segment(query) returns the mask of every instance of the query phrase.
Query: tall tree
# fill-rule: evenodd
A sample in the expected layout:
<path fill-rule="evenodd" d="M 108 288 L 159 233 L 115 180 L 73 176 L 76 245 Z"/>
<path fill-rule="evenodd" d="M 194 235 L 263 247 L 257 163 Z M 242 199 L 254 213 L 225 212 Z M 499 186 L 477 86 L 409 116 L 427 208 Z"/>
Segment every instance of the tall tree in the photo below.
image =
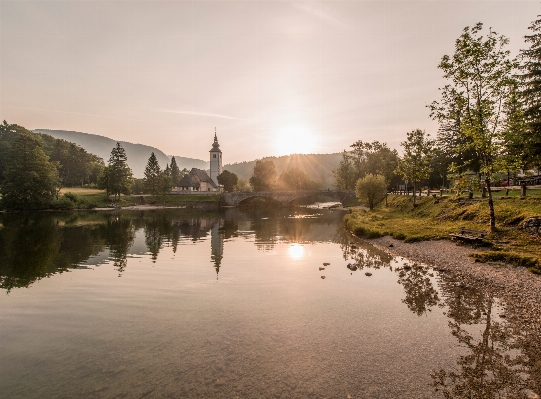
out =
<path fill-rule="evenodd" d="M 504 105 L 509 96 L 513 86 L 512 74 L 519 64 L 509 58 L 509 51 L 505 49 L 509 41 L 506 37 L 490 30 L 485 37 L 481 33 L 483 26 L 481 22 L 472 27 L 465 27 L 462 34 L 455 42 L 455 53 L 451 56 L 445 55 L 438 66 L 444 73 L 444 78 L 450 82 L 441 89 L 441 100 L 433 102 L 430 106 L 434 118 L 442 124 L 449 123 L 450 109 L 459 109 L 461 116 L 459 134 L 464 140 L 464 150 L 473 150 L 480 163 L 480 171 L 485 177 L 490 213 L 490 230 L 495 231 L 495 217 L 491 186 L 496 170 L 498 158 L 502 152 L 503 132 L 507 126 Z"/>
<path fill-rule="evenodd" d="M 382 143 L 378 141 L 366 142 L 359 140 L 351 145 L 351 156 L 357 173 L 357 177 L 361 178 L 369 174 L 379 174 L 384 176 L 388 186 L 395 176 L 394 172 L 396 168 L 398 156 L 396 150 L 390 150 L 386 143 Z"/>
<path fill-rule="evenodd" d="M 237 184 L 238 180 L 238 176 L 235 174 L 226 170 L 225 169 L 222 173 L 217 176 L 218 183 L 224 186 L 224 191 L 229 192 L 233 191 L 235 185 Z"/>
<path fill-rule="evenodd" d="M 352 157 L 344 150 L 342 153 L 342 158 L 337 168 L 332 171 L 333 175 L 335 178 L 335 184 L 338 189 L 346 190 L 350 190 L 354 189 L 357 178 L 357 174 L 354 168 Z"/>
<path fill-rule="evenodd" d="M 4 181 L 0 189 L 2 196 L 2 204 L 7 209 L 17 209 L 26 210 L 46 207 L 54 197 L 59 181 L 56 165 L 50 162 L 48 157 L 42 149 L 39 137 L 31 133 L 21 133 L 12 145 L 5 164 Z"/>
<path fill-rule="evenodd" d="M 170 165 L 171 171 L 170 175 L 172 180 L 173 186 L 173 187 L 177 187 L 178 183 L 180 180 L 182 176 L 181 172 L 176 162 L 176 160 L 174 156 L 173 155 Z"/>
<path fill-rule="evenodd" d="M 160 173 L 159 180 L 159 193 L 161 194 L 164 205 L 165 204 L 166 194 L 170 192 L 173 187 L 173 181 L 171 177 L 170 168 L 167 167 L 165 170 Z"/>
<path fill-rule="evenodd" d="M 528 29 L 532 32 L 530 35 L 525 36 L 525 42 L 530 44 L 530 48 L 521 50 L 520 56 L 523 62 L 521 68 L 523 74 L 519 77 L 522 84 L 522 101 L 524 105 L 524 115 L 528 128 L 528 134 L 524 136 L 524 144 L 525 156 L 533 166 L 539 167 L 541 163 L 541 19 L 535 19 Z M 540 14 L 537 18 L 541 18 Z"/>
<path fill-rule="evenodd" d="M 161 192 L 161 176 L 162 172 L 154 152 L 152 152 L 148 160 L 144 173 L 144 184 L 145 190 L 153 196 L 155 196 Z"/>
<path fill-rule="evenodd" d="M 107 169 L 107 175 L 108 193 L 114 195 L 115 200 L 120 197 L 120 194 L 129 194 L 133 178 L 132 172 L 127 163 L 127 157 L 124 149 L 118 142 L 111 152 L 111 153 Z"/>
<path fill-rule="evenodd" d="M 274 187 L 276 175 L 276 170 L 274 162 L 270 160 L 257 160 L 254 166 L 253 174 L 249 181 L 254 191 L 271 191 Z"/>
<path fill-rule="evenodd" d="M 293 167 L 286 171 L 281 173 L 278 179 L 278 184 L 282 189 L 289 190 L 311 190 L 319 188 L 319 183 L 310 179 L 308 175 L 304 171 L 297 167 Z"/>
<path fill-rule="evenodd" d="M 416 190 L 419 183 L 424 180 L 429 178 L 431 170 L 431 162 L 434 143 L 423 130 L 417 129 L 407 133 L 407 140 L 401 143 L 403 150 L 403 155 L 398 162 L 397 172 L 406 180 L 410 181 L 413 185 L 413 202 L 415 207 L 416 201 Z"/>

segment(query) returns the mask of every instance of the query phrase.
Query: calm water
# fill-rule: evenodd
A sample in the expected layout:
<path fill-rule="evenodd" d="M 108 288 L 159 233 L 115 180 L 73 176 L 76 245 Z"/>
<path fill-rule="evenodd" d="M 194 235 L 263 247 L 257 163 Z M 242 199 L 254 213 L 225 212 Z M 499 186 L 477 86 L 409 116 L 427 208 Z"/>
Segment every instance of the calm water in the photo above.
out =
<path fill-rule="evenodd" d="M 245 212 L 233 209 L 221 214 L 199 214 L 177 211 L 1 215 L 0 233 L 0 398 L 175 398 L 179 397 L 272 398 L 308 397 L 365 398 L 516 398 L 522 388 L 535 388 L 537 382 L 530 379 L 528 343 L 507 321 L 498 317 L 505 305 L 485 292 L 463 289 L 444 274 L 379 250 L 348 235 L 342 228 L 342 212 L 320 209 L 299 209 L 276 212 Z"/>

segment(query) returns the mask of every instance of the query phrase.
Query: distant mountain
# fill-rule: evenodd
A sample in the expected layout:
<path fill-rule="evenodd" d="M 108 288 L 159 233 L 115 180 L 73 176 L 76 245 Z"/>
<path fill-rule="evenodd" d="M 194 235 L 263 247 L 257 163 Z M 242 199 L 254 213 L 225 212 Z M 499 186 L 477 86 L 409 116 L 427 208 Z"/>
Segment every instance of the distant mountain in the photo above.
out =
<path fill-rule="evenodd" d="M 294 154 L 286 156 L 274 157 L 266 157 L 262 160 L 270 160 L 274 162 L 278 175 L 283 172 L 293 167 L 297 167 L 305 172 L 311 179 L 322 183 L 324 189 L 331 188 L 335 188 L 334 183 L 335 179 L 332 175 L 332 170 L 337 168 L 342 156 L 341 152 L 331 154 Z M 224 169 L 236 174 L 239 177 L 247 180 L 252 176 L 254 167 L 256 160 L 244 162 L 224 165 Z"/>
<path fill-rule="evenodd" d="M 93 134 L 71 131 L 40 129 L 36 129 L 34 132 L 48 135 L 74 143 L 82 147 L 88 152 L 95 154 L 103 158 L 106 164 L 110 156 L 111 151 L 115 146 L 117 141 L 103 136 Z M 144 175 L 144 170 L 151 153 L 154 152 L 161 167 L 164 168 L 170 161 L 172 156 L 167 155 L 157 148 L 145 145 L 119 141 L 119 142 L 126 151 L 128 163 L 136 178 L 142 178 Z M 202 169 L 208 169 L 210 164 L 204 160 L 175 156 L 176 162 L 180 169 L 190 169 L 194 167 Z"/>

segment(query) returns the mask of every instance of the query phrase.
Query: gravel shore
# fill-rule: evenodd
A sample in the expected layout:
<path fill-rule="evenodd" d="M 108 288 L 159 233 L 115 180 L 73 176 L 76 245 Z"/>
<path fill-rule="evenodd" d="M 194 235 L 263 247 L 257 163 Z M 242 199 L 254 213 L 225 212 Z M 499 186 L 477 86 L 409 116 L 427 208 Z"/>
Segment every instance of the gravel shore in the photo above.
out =
<path fill-rule="evenodd" d="M 468 245 L 457 244 L 449 240 L 425 241 L 414 243 L 407 243 L 388 236 L 367 241 L 396 256 L 402 256 L 416 262 L 423 263 L 440 270 L 444 269 L 446 277 L 471 289 L 484 290 L 502 301 L 505 309 L 504 316 L 519 335 L 523 337 L 528 346 L 530 375 L 534 383 L 533 387 L 538 394 L 541 390 L 541 276 L 532 274 L 525 268 L 499 263 L 488 264 L 477 262 L 467 255 L 477 250 Z"/>
<path fill-rule="evenodd" d="M 388 236 L 371 240 L 371 243 L 393 253 L 434 267 L 446 269 L 455 279 L 469 286 L 492 290 L 494 295 L 505 301 L 507 305 L 507 317 L 512 318 L 517 318 L 517 321 L 527 321 L 541 327 L 541 276 L 533 274 L 523 267 L 517 267 L 500 263 L 485 263 L 475 262 L 468 254 L 478 251 L 469 245 L 461 245 L 449 240 L 425 241 L 413 243 L 407 243 Z"/>

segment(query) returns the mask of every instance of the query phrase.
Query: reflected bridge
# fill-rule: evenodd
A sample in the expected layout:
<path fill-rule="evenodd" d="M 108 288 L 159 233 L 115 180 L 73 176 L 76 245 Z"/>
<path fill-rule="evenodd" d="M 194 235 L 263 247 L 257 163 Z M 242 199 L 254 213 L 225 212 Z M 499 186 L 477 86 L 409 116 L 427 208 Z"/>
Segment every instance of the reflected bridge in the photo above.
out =
<path fill-rule="evenodd" d="M 289 206 L 291 202 L 300 198 L 318 195 L 328 197 L 336 200 L 344 204 L 355 199 L 356 198 L 354 190 L 296 190 L 292 191 L 274 191 L 252 192 L 237 192 L 223 193 L 222 197 L 226 205 L 231 206 L 239 206 L 240 203 L 246 200 L 258 197 L 264 197 L 271 198 L 280 202 L 284 206 Z"/>

